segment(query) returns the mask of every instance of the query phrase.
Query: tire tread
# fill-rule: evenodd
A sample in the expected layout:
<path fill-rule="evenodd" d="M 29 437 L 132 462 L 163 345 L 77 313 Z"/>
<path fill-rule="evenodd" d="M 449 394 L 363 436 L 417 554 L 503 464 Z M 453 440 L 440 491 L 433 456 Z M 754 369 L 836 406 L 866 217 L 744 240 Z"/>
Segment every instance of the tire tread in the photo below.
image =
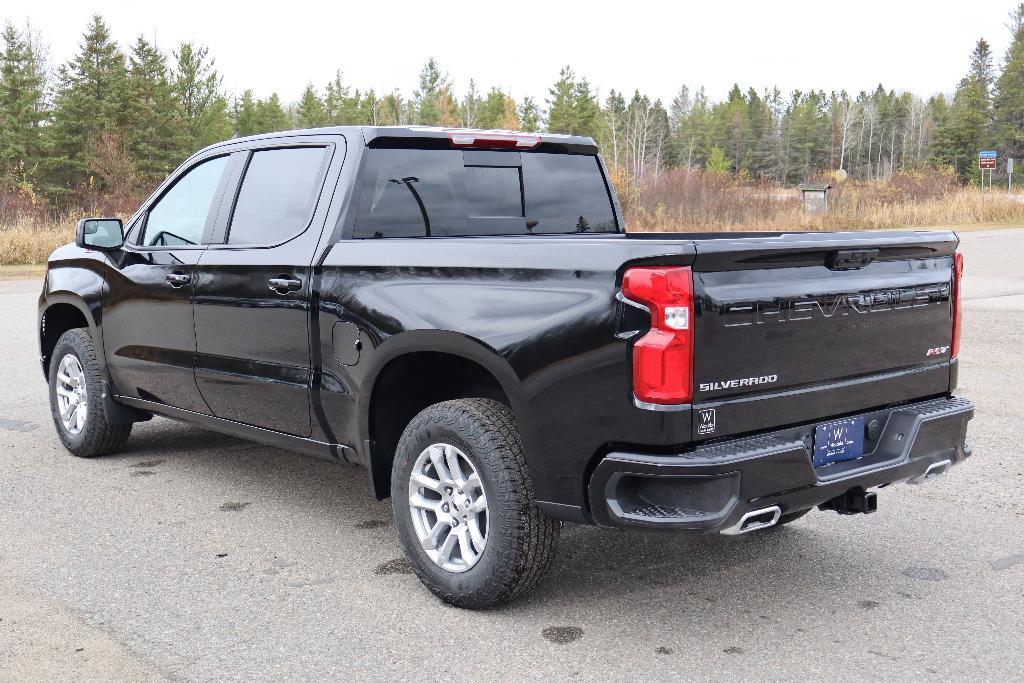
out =
<path fill-rule="evenodd" d="M 440 424 L 457 433 L 465 429 L 467 439 L 501 445 L 494 450 L 499 466 L 505 469 L 505 476 L 491 479 L 506 482 L 502 490 L 488 493 L 514 510 L 514 527 L 509 538 L 495 538 L 488 532 L 488 548 L 494 543 L 499 543 L 498 571 L 491 582 L 487 582 L 473 590 L 456 592 L 441 584 L 421 565 L 425 560 L 407 549 L 414 570 L 421 580 L 433 593 L 446 602 L 460 607 L 475 608 L 489 607 L 521 596 L 533 589 L 554 561 L 561 523 L 546 516 L 537 507 L 520 434 L 511 410 L 503 404 L 490 399 L 470 398 L 442 402 L 429 407 L 417 415 L 406 428 L 398 448 L 399 452 L 429 424 Z M 408 513 L 395 504 L 395 516 Z M 396 468 L 395 476 L 406 476 Z"/>
<path fill-rule="evenodd" d="M 103 406 L 102 391 L 104 384 L 92 337 L 86 328 L 75 328 L 64 333 L 57 342 L 51 361 L 50 373 L 51 385 L 51 409 L 59 436 L 69 452 L 77 457 L 90 458 L 114 453 L 124 448 L 132 432 L 132 424 L 111 424 L 107 421 Z M 63 428 L 52 397 L 59 362 L 67 352 L 64 347 L 70 347 L 81 363 L 88 382 L 88 421 L 86 425 L 84 440 L 78 444 L 71 442 Z"/>

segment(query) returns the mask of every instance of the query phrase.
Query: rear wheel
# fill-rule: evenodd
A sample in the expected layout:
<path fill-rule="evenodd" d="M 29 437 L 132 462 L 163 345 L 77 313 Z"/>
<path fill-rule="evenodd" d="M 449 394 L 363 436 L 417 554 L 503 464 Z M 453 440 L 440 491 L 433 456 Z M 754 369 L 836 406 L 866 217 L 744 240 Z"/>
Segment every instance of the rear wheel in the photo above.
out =
<path fill-rule="evenodd" d="M 553 560 L 561 524 L 545 516 L 536 506 L 518 431 L 511 411 L 501 403 L 485 399 L 464 399 L 434 404 L 420 413 L 407 425 L 397 448 L 392 479 L 392 503 L 400 540 L 417 577 L 437 596 L 450 604 L 467 608 L 485 608 L 522 595 L 534 587 Z"/>
<path fill-rule="evenodd" d="M 51 414 L 60 439 L 70 453 L 79 457 L 93 457 L 115 452 L 124 446 L 131 432 L 132 424 L 111 424 L 107 421 L 103 401 L 103 382 L 92 337 L 87 330 L 79 328 L 67 331 L 59 339 L 52 354 L 49 374 Z"/>

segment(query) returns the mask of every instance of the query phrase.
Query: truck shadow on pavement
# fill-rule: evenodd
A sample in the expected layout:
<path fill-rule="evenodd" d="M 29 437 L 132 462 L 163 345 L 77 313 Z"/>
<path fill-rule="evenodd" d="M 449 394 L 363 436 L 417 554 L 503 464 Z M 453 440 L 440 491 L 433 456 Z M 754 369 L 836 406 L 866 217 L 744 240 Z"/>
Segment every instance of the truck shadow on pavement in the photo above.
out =
<path fill-rule="evenodd" d="M 728 617 L 767 621 L 797 601 L 807 610 L 820 603 L 835 612 L 837 599 L 869 611 L 889 600 L 917 600 L 943 572 L 935 567 L 904 567 L 899 556 L 887 551 L 884 535 L 864 535 L 849 527 L 836 532 L 833 526 L 846 522 L 828 513 L 814 512 L 791 526 L 738 537 L 682 536 L 669 533 L 626 532 L 572 524 L 565 525 L 554 565 L 535 591 L 518 601 L 492 610 L 494 614 L 536 613 L 564 609 L 583 618 L 620 607 L 633 615 L 642 610 L 648 619 L 671 618 L 678 625 L 679 611 L 694 611 L 694 618 L 704 624 Z M 100 459 L 105 464 L 130 474 L 145 470 L 189 479 L 225 493 L 209 501 L 209 509 L 244 514 L 266 507 L 273 515 L 303 511 L 309 534 L 338 541 L 334 554 L 354 552 L 379 559 L 366 567 L 367 580 L 395 581 L 395 591 L 419 592 L 429 603 L 433 600 L 406 568 L 391 522 L 391 501 L 376 501 L 369 493 L 366 470 L 358 466 L 332 463 L 158 418 L 138 426 L 123 454 Z M 159 485 L 160 475 L 130 480 L 139 486 Z M 280 540 L 271 537 L 260 541 L 269 546 Z M 448 609 L 437 601 L 431 608 Z"/>

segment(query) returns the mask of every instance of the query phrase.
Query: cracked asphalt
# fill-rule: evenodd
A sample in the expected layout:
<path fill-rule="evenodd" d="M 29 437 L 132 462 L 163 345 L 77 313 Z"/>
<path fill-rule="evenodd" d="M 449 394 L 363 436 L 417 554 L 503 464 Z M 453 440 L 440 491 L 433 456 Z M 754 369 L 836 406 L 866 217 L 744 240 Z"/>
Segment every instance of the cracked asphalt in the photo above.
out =
<path fill-rule="evenodd" d="M 396 541 L 388 504 L 370 498 L 364 470 L 339 466 L 158 418 L 137 427 L 124 454 L 83 461 L 66 455 L 54 435 L 33 337 L 39 281 L 0 281 L 3 372 L 0 376 L 0 680 L 447 679 L 709 679 L 908 678 L 1020 680 L 1024 674 L 1024 462 L 1021 453 L 1024 388 L 1024 229 L 969 232 L 963 235 L 966 270 L 960 390 L 978 405 L 969 433 L 976 455 L 948 476 L 922 487 L 896 486 L 881 491 L 878 514 L 850 518 L 816 511 L 789 527 L 732 538 L 627 533 L 567 525 L 553 569 L 536 591 L 517 603 L 487 612 L 460 611 L 437 602 L 410 573 Z"/>

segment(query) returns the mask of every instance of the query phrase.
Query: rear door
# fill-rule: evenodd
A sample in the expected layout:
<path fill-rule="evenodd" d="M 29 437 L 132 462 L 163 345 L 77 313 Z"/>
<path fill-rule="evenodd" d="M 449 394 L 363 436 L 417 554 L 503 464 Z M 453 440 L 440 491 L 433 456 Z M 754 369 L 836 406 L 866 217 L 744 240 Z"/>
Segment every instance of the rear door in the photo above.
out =
<path fill-rule="evenodd" d="M 245 150 L 244 172 L 234 198 L 218 218 L 213 242 L 197 266 L 194 299 L 197 352 L 195 374 L 202 395 L 215 416 L 303 437 L 311 433 L 309 398 L 311 375 L 309 324 L 311 289 L 311 263 L 321 232 L 329 196 L 322 193 L 327 169 L 338 143 L 288 137 Z"/>

